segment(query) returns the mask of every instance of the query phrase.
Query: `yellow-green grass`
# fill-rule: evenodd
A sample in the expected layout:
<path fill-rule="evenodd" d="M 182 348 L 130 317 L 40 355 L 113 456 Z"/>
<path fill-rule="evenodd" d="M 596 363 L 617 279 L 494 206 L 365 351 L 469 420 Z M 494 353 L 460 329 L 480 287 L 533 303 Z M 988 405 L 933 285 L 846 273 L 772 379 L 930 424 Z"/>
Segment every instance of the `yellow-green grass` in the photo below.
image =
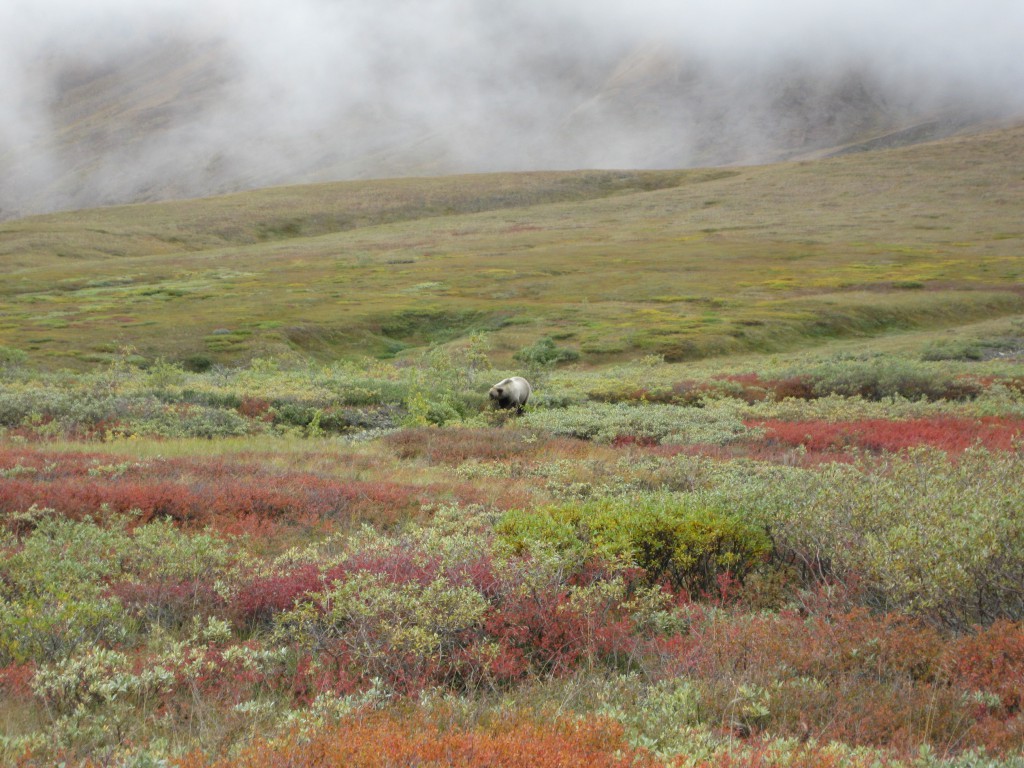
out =
<path fill-rule="evenodd" d="M 0 226 L 0 344 L 25 351 L 43 367 L 82 367 L 131 344 L 143 357 L 224 362 L 288 353 L 330 358 L 362 354 L 384 356 L 482 331 L 491 333 L 492 353 L 498 361 L 547 334 L 580 351 L 584 362 L 602 363 L 654 352 L 674 361 L 754 351 L 779 351 L 904 330 L 936 330 L 1024 313 L 1024 126 L 913 147 L 773 166 L 694 171 L 509 174 L 294 187 L 202 200 L 121 207 L 25 219 Z"/>

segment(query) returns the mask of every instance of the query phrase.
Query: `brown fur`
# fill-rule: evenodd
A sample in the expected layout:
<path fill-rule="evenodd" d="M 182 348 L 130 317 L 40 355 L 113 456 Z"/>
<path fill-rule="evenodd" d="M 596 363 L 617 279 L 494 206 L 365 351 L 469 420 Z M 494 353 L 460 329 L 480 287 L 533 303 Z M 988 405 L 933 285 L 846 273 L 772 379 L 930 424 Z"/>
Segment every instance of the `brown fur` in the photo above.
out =
<path fill-rule="evenodd" d="M 489 396 L 495 407 L 503 409 L 514 409 L 521 414 L 532 392 L 531 386 L 527 380 L 519 376 L 515 376 L 502 380 L 489 389 Z"/>

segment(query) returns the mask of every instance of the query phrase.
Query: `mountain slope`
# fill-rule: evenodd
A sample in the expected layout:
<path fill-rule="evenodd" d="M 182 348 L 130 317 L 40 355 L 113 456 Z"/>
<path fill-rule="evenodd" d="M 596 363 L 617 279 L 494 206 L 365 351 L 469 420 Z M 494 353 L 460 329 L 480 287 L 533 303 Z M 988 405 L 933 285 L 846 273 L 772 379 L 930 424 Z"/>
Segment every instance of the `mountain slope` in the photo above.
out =
<path fill-rule="evenodd" d="M 759 163 L 830 152 L 871 141 L 916 141 L 940 138 L 999 116 L 999 103 L 950 95 L 947 100 L 921 99 L 884 81 L 868 64 L 818 67 L 803 60 L 720 61 L 660 44 L 648 44 L 586 55 L 579 51 L 537 50 L 502 74 L 516 87 L 503 97 L 501 82 L 491 83 L 488 93 L 416 94 L 422 105 L 387 80 L 386 71 L 367 73 L 368 83 L 340 82 L 322 93 L 312 91 L 302 100 L 254 74 L 245 54 L 216 38 L 162 37 L 87 55 L 54 51 L 35 62 L 41 100 L 34 139 L 4 148 L 0 131 L 0 220 L 46 211 L 210 195 L 275 185 L 347 179 L 544 169 L 607 168 L 670 168 Z M 314 87 L 295 82 L 293 91 Z"/>

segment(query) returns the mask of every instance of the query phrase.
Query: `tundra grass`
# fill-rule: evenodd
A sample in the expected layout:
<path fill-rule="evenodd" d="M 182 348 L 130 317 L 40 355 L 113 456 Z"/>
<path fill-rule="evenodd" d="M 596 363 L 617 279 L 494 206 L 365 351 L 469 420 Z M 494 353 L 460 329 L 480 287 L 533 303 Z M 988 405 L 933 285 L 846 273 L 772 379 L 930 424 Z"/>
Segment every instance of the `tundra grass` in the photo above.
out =
<path fill-rule="evenodd" d="M 650 353 L 685 360 L 757 351 L 782 351 L 906 330 L 941 329 L 1024 313 L 1024 229 L 1020 225 L 1023 128 L 907 148 L 798 164 L 694 172 L 503 175 L 299 187 L 196 201 L 104 209 L 11 221 L 1 227 L 0 345 L 23 350 L 44 367 L 88 367 L 130 344 L 144 357 L 213 364 L 284 354 L 328 359 L 366 353 L 387 357 L 483 331 L 493 334 L 498 358 L 549 335 L 581 353 L 583 362 L 600 364 Z"/>

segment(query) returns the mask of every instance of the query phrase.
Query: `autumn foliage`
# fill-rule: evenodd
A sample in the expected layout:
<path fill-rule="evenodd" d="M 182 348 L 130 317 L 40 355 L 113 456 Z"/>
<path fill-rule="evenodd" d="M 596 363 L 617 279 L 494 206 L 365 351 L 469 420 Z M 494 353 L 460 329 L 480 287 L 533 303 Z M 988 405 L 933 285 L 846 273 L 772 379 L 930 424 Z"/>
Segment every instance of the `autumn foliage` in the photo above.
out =
<path fill-rule="evenodd" d="M 342 481 L 316 473 L 288 470 L 276 472 L 250 462 L 224 460 L 166 459 L 113 463 L 108 456 L 84 453 L 62 454 L 45 450 L 0 450 L 0 467 L 19 468 L 0 484 L 0 509 L 23 510 L 33 506 L 51 508 L 77 520 L 105 508 L 114 513 L 136 512 L 139 523 L 167 517 L 194 529 L 210 525 L 231 533 L 244 533 L 249 525 L 261 526 L 269 522 L 308 522 L 329 519 L 337 523 L 372 519 L 384 523 L 414 515 L 424 498 L 421 488 L 387 481 Z"/>
<path fill-rule="evenodd" d="M 802 446 L 810 452 L 841 452 L 850 448 L 878 452 L 886 451 L 893 452 L 916 446 L 928 446 L 955 453 L 959 453 L 973 446 L 981 446 L 990 450 L 1010 450 L 1024 438 L 1024 419 L 1001 417 L 984 417 L 973 419 L 958 417 L 936 417 L 924 419 L 892 420 L 880 419 L 829 422 L 825 421 L 794 421 L 768 420 L 748 422 L 748 426 L 764 429 L 764 442 L 769 445 Z"/>
<path fill-rule="evenodd" d="M 545 723 L 522 718 L 469 728 L 430 722 L 415 716 L 403 717 L 387 714 L 369 714 L 350 718 L 307 739 L 296 733 L 270 744 L 257 742 L 230 759 L 209 761 L 198 755 L 176 762 L 177 768 L 325 768 L 329 766 L 350 766 L 354 768 L 391 768 L 395 766 L 442 766 L 456 768 L 520 768 L 525 765 L 540 768 L 567 768 L 579 766 L 598 768 L 643 768 L 660 764 L 649 755 L 630 747 L 618 724 L 598 719 L 582 721 L 565 718 Z"/>
<path fill-rule="evenodd" d="M 0 441 L 0 723 L 0 759 L 11 764 L 241 766 L 734 766 L 908 766 L 931 749 L 939 766 L 985 753 L 1001 768 L 1024 748 L 1024 637 L 1020 446 L 1024 428 L 1013 380 L 947 377 L 933 386 L 912 367 L 878 371 L 866 365 L 795 375 L 728 374 L 664 384 L 638 377 L 540 404 L 507 424 L 485 414 L 463 426 L 427 426 L 389 411 L 378 433 L 349 440 L 356 415 L 315 399 L 203 394 L 208 408 L 232 411 L 223 428 L 267 429 L 258 443 L 248 432 L 221 447 L 205 433 L 186 456 L 167 434 L 141 445 L 109 424 L 86 437 L 115 444 L 63 443 L 52 415 L 27 413 Z M 163 418 L 213 417 L 200 407 L 153 406 Z M 979 387 L 996 393 L 975 410 Z"/>

